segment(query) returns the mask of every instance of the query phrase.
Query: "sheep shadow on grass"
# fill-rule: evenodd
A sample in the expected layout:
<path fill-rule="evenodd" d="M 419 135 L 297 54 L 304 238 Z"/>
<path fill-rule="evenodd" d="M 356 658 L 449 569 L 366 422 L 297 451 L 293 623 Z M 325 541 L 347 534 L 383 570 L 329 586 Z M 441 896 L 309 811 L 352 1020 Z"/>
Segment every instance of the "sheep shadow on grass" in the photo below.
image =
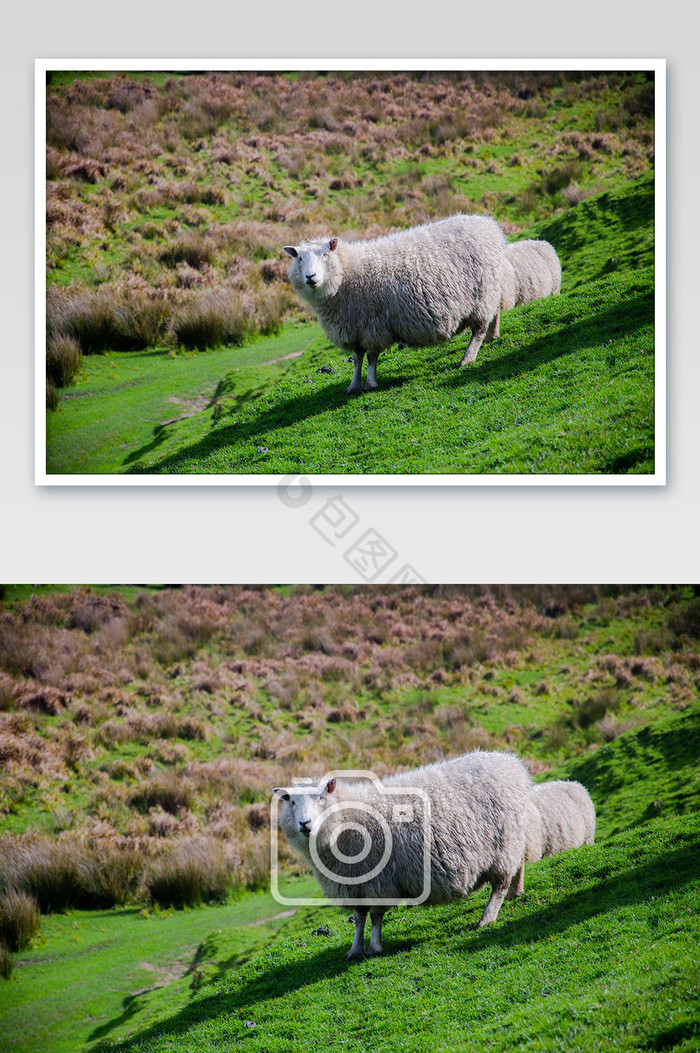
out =
<path fill-rule="evenodd" d="M 132 1019 L 139 1008 L 135 996 L 124 998 L 121 1016 L 95 1029 L 88 1041 L 104 1040 L 110 1053 L 125 1053 L 142 1048 L 152 1039 L 177 1038 L 185 1035 L 188 1031 L 224 1014 L 230 1018 L 231 1023 L 254 1017 L 258 1005 L 272 999 L 281 999 L 303 988 L 328 979 L 342 976 L 351 970 L 365 967 L 371 969 L 374 958 L 369 958 L 347 961 L 344 956 L 345 944 L 341 950 L 335 944 L 308 958 L 300 958 L 298 962 L 287 962 L 259 973 L 237 991 L 223 992 L 189 1002 L 170 1018 L 146 1027 L 130 1038 L 110 1043 L 108 1037 L 110 1032 Z M 386 940 L 383 958 L 406 952 L 423 942 L 421 937 L 409 940 Z M 235 958 L 221 962 L 213 979 L 220 982 L 229 972 L 232 976 L 238 964 Z"/>
<path fill-rule="evenodd" d="M 564 317 L 554 317 L 548 325 L 544 321 L 540 328 L 545 330 L 545 334 L 496 357 L 481 356 L 473 365 L 456 370 L 442 381 L 443 387 L 462 387 L 474 382 L 488 384 L 496 380 L 508 380 L 566 356 L 579 353 L 589 347 L 595 347 L 614 337 L 628 335 L 654 321 L 654 293 L 652 291 L 625 301 L 616 306 L 573 322 Z M 535 307 L 525 305 L 532 310 L 543 310 L 539 302 Z M 498 341 L 493 345 L 495 355 L 499 345 Z"/>
<path fill-rule="evenodd" d="M 548 872 L 545 880 L 535 884 L 535 890 L 550 902 L 536 909 L 528 906 L 527 877 L 525 898 L 515 903 L 505 902 L 496 925 L 476 931 L 472 923 L 479 912 L 476 903 L 467 899 L 462 910 L 443 921 L 441 937 L 449 939 L 450 950 L 463 952 L 467 961 L 470 955 L 493 946 L 505 948 L 536 943 L 610 911 L 666 897 L 697 880 L 697 862 L 700 840 L 697 830 L 677 837 L 666 849 L 650 852 L 638 866 L 627 867 L 614 856 L 600 850 L 606 842 L 581 849 L 585 856 L 564 855 L 544 861 Z M 308 986 L 341 976 L 353 969 L 371 969 L 374 958 L 348 962 L 344 956 L 348 943 L 334 943 L 312 955 L 266 967 L 261 960 L 254 974 L 236 990 L 223 990 L 191 1001 L 167 1019 L 147 1027 L 132 1037 L 108 1046 L 112 1053 L 127 1053 L 147 1047 L 150 1040 L 183 1037 L 188 1031 L 224 1014 L 233 1025 L 255 1017 L 257 1006 L 271 999 L 280 999 Z M 419 931 L 411 938 L 392 939 L 387 933 L 383 957 L 405 954 L 431 939 Z M 104 1039 L 117 1027 L 130 1020 L 138 1008 L 133 998 L 125 999 L 121 1016 L 95 1030 L 90 1040 Z M 556 881 L 551 872 L 560 869 L 577 871 L 579 858 L 582 875 L 576 877 L 580 887 L 562 897 L 556 894 Z M 224 982 L 228 974 L 235 980 L 236 957 L 220 962 L 213 982 Z"/>
<path fill-rule="evenodd" d="M 220 450 L 249 441 L 251 445 L 250 467 L 237 466 L 235 471 L 240 473 L 254 469 L 263 461 L 255 452 L 259 442 L 265 441 L 266 445 L 271 445 L 270 437 L 277 429 L 285 429 L 326 412 L 340 409 L 354 398 L 371 400 L 375 394 L 371 392 L 357 396 L 345 394 L 347 380 L 341 384 L 335 383 L 301 397 L 297 396 L 284 399 L 248 420 L 227 422 L 240 411 L 241 406 L 238 402 L 220 416 L 217 426 L 205 437 L 152 465 L 138 464 L 159 446 L 166 437 L 154 429 L 154 440 L 129 456 L 134 465 L 127 472 L 135 474 L 166 471 L 176 473 L 181 466 L 189 461 L 208 457 Z M 382 390 L 396 389 L 408 382 L 406 377 L 388 377 L 382 379 Z"/>
<path fill-rule="evenodd" d="M 615 910 L 649 902 L 655 898 L 668 896 L 672 892 L 697 881 L 697 861 L 700 848 L 700 839 L 694 835 L 681 847 L 653 855 L 640 865 L 611 874 L 604 860 L 592 873 L 593 882 L 585 888 L 580 888 L 534 911 L 528 910 L 524 917 L 508 919 L 509 902 L 505 903 L 497 926 L 482 930 L 477 934 L 466 934 L 460 949 L 473 952 L 483 942 L 507 947 L 517 944 L 529 944 L 562 932 L 570 927 Z M 575 858 L 567 853 L 556 860 L 567 867 Z M 527 908 L 528 876 L 526 871 L 525 880 L 525 893 L 521 905 Z M 549 882 L 543 894 L 548 895 L 554 884 Z M 591 847 L 582 849 L 585 853 L 595 849 Z"/>

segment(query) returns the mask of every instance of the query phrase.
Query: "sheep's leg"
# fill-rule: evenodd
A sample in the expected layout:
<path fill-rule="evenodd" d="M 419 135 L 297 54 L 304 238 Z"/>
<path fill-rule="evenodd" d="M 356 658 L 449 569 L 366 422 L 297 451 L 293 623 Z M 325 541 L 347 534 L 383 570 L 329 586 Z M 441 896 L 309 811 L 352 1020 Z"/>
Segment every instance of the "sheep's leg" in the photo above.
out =
<path fill-rule="evenodd" d="M 510 881 L 507 877 L 492 880 L 492 894 L 481 918 L 476 927 L 480 928 L 495 921 L 509 888 Z"/>
<path fill-rule="evenodd" d="M 358 350 L 353 353 L 353 358 L 354 368 L 352 380 L 350 385 L 346 390 L 346 394 L 363 392 L 362 379 L 362 367 L 364 355 L 364 350 Z"/>
<path fill-rule="evenodd" d="M 471 340 L 460 363 L 460 367 L 475 361 L 479 350 L 487 332 L 487 324 L 478 325 L 473 327 Z"/>
<path fill-rule="evenodd" d="M 500 323 L 500 309 L 499 309 L 489 325 L 484 341 L 485 342 L 489 342 L 498 338 L 500 334 L 499 321 Z"/>
<path fill-rule="evenodd" d="M 383 947 L 381 937 L 382 924 L 385 911 L 381 909 L 370 911 L 372 925 L 370 942 L 366 951 L 366 956 L 373 956 L 383 953 Z"/>
<path fill-rule="evenodd" d="M 367 380 L 364 386 L 365 391 L 373 390 L 377 389 L 378 386 L 376 374 L 379 352 L 367 352 L 368 368 Z"/>
<path fill-rule="evenodd" d="M 512 880 L 507 894 L 505 899 L 514 899 L 524 894 L 524 860 L 517 873 Z"/>
<path fill-rule="evenodd" d="M 345 957 L 349 960 L 355 959 L 363 956 L 365 951 L 364 933 L 367 914 L 367 908 L 356 907 L 354 911 L 355 932 L 352 945 Z"/>

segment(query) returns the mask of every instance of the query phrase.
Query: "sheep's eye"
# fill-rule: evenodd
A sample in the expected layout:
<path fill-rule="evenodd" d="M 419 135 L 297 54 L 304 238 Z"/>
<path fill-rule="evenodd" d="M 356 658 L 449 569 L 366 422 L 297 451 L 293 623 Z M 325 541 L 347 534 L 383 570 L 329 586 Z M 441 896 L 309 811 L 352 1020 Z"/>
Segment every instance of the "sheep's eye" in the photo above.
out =
<path fill-rule="evenodd" d="M 291 808 L 295 808 L 296 807 L 296 803 L 294 800 L 290 800 L 290 806 Z"/>
<path fill-rule="evenodd" d="M 322 257 L 323 259 L 328 258 L 328 253 L 326 252 L 325 251 L 322 255 Z"/>

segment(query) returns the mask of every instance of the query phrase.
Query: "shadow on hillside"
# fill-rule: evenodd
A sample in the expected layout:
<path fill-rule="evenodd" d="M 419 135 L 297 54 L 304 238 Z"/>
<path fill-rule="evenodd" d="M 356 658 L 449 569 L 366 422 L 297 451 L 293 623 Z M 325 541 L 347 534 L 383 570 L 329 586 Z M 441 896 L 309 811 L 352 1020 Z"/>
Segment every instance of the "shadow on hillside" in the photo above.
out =
<path fill-rule="evenodd" d="M 445 387 L 462 387 L 474 382 L 485 383 L 512 378 L 562 357 L 580 352 L 588 347 L 600 345 L 604 341 L 624 334 L 629 335 L 654 320 L 654 293 L 651 291 L 625 301 L 614 307 L 572 323 L 565 316 L 554 320 L 554 324 L 562 327 L 556 330 L 548 329 L 546 335 L 492 360 L 478 360 L 474 365 L 460 369 L 442 382 Z"/>
<path fill-rule="evenodd" d="M 224 1014 L 230 1017 L 232 1022 L 240 1020 L 243 1039 L 242 1021 L 249 1017 L 254 1020 L 256 1005 L 272 998 L 282 998 L 304 987 L 342 975 L 355 968 L 370 964 L 373 959 L 363 959 L 359 962 L 347 962 L 342 951 L 336 946 L 322 951 L 311 958 L 294 963 L 287 962 L 261 973 L 236 992 L 222 992 L 186 1005 L 169 1019 L 146 1028 L 133 1037 L 107 1046 L 111 1053 L 123 1053 L 142 1048 L 152 1039 L 175 1038 L 181 1037 L 191 1029 Z M 129 996 L 123 1000 L 123 1010 L 120 1016 L 96 1029 L 89 1037 L 89 1041 L 105 1040 L 111 1031 L 129 1021 L 139 1009 L 138 996 Z M 386 937 L 384 958 L 407 951 L 423 942 L 422 937 L 411 940 L 392 940 Z M 220 981 L 240 963 L 234 958 L 220 963 L 213 981 Z M 185 975 L 193 971 L 192 965 Z"/>
<path fill-rule="evenodd" d="M 605 863 L 599 868 L 600 879 L 588 888 L 576 891 L 523 918 L 511 921 L 502 913 L 499 917 L 503 924 L 466 938 L 459 949 L 475 951 L 483 944 L 509 946 L 520 943 L 531 943 L 563 931 L 599 915 L 604 915 L 612 910 L 649 902 L 658 896 L 668 896 L 672 891 L 697 880 L 697 861 L 700 848 L 700 836 L 696 835 L 682 847 L 657 854 L 642 865 L 605 877 Z"/>
<path fill-rule="evenodd" d="M 477 953 L 494 945 L 509 947 L 518 944 L 533 943 L 612 910 L 649 902 L 659 895 L 667 896 L 673 891 L 695 880 L 700 836 L 688 836 L 684 846 L 650 856 L 642 865 L 608 876 L 605 856 L 601 860 L 592 887 L 575 891 L 562 899 L 556 898 L 552 884 L 552 895 L 555 902 L 520 919 L 508 920 L 509 904 L 505 903 L 498 927 L 474 931 L 467 908 L 463 935 L 451 934 L 450 950 L 461 950 L 466 954 Z M 254 1021 L 257 1005 L 270 999 L 280 999 L 309 985 L 344 975 L 349 970 L 369 963 L 348 963 L 335 945 L 323 950 L 311 957 L 265 969 L 261 962 L 255 975 L 237 991 L 220 990 L 215 994 L 190 1003 L 169 1019 L 147 1028 L 132 1038 L 108 1047 L 116 1053 L 124 1053 L 148 1047 L 150 1039 L 181 1039 L 189 1030 L 223 1014 L 228 1015 L 230 1027 L 249 1019 Z M 125 999 L 123 1015 L 93 1032 L 91 1040 L 104 1036 L 134 1015 L 133 998 Z M 392 941 L 387 935 L 385 955 L 400 954 L 421 945 L 426 937 Z M 221 981 L 237 964 L 234 958 L 220 963 L 216 978 Z"/>
<path fill-rule="evenodd" d="M 643 770 L 647 773 L 653 766 L 664 772 L 672 773 L 695 767 L 700 753 L 700 712 L 690 712 L 673 718 L 667 727 L 650 724 L 629 735 L 622 735 L 612 742 L 568 765 L 566 777 L 579 781 L 589 788 L 596 801 L 605 802 L 629 782 L 631 772 Z"/>
<path fill-rule="evenodd" d="M 259 455 L 255 455 L 259 441 L 270 442 L 270 434 L 278 429 L 293 426 L 322 413 L 343 407 L 351 396 L 345 394 L 347 379 L 341 384 L 331 384 L 319 391 L 300 397 L 289 398 L 275 404 L 273 408 L 263 411 L 251 420 L 227 425 L 222 422 L 240 412 L 242 404 L 238 399 L 234 406 L 222 413 L 217 427 L 201 440 L 158 462 L 156 469 L 177 472 L 179 467 L 188 461 L 209 456 L 216 451 L 247 440 L 251 441 L 250 460 L 251 466 L 259 463 Z M 139 462 L 149 455 L 163 440 L 154 441 L 131 455 L 131 461 Z M 382 378 L 382 390 L 401 387 L 408 381 L 404 378 Z M 154 469 L 135 465 L 128 472 L 148 472 Z M 245 471 L 239 467 L 236 471 Z"/>
<path fill-rule="evenodd" d="M 278 429 L 286 429 L 318 415 L 344 406 L 348 399 L 344 380 L 300 397 L 289 397 L 243 422 L 234 420 L 242 409 L 269 390 L 255 389 L 240 396 L 233 403 L 219 404 L 219 415 L 212 430 L 203 438 L 162 459 L 153 467 L 145 467 L 142 462 L 150 458 L 169 437 L 174 421 L 154 427 L 152 441 L 131 453 L 125 461 L 132 465 L 126 471 L 133 474 L 155 471 L 178 472 L 185 463 L 208 457 L 222 449 L 250 442 L 248 471 L 260 465 L 259 443 L 274 446 L 273 433 Z M 626 300 L 615 306 L 577 321 L 571 321 L 564 311 L 550 323 L 545 335 L 491 360 L 485 358 L 466 368 L 451 371 L 435 382 L 445 388 L 460 388 L 474 383 L 483 384 L 512 378 L 561 357 L 571 355 L 623 334 L 628 335 L 652 321 L 654 314 L 654 292 L 650 291 Z M 398 389 L 410 381 L 408 377 L 381 377 L 381 391 Z M 621 464 L 610 470 L 625 471 L 634 466 L 639 458 L 635 455 L 629 464 Z M 235 472 L 245 472 L 245 468 L 237 465 Z M 210 406 L 218 399 L 216 394 Z"/>

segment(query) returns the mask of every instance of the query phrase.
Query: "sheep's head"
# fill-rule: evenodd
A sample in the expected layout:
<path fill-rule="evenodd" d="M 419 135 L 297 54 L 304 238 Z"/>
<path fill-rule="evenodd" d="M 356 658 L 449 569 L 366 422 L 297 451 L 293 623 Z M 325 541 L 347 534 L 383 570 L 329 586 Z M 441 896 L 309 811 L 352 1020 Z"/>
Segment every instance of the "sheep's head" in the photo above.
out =
<path fill-rule="evenodd" d="M 316 833 L 323 817 L 324 811 L 335 801 L 336 779 L 332 778 L 316 784 L 287 788 L 281 787 L 275 788 L 273 792 L 282 802 L 280 813 L 280 825 L 290 843 L 307 857 L 309 853 L 308 842 L 311 835 Z"/>
<path fill-rule="evenodd" d="M 283 251 L 293 259 L 289 274 L 292 283 L 299 294 L 313 302 L 315 292 L 326 296 L 335 294 L 339 288 L 341 274 L 337 256 L 338 238 L 334 237 L 329 239 L 319 240 L 294 246 L 284 246 Z"/>

